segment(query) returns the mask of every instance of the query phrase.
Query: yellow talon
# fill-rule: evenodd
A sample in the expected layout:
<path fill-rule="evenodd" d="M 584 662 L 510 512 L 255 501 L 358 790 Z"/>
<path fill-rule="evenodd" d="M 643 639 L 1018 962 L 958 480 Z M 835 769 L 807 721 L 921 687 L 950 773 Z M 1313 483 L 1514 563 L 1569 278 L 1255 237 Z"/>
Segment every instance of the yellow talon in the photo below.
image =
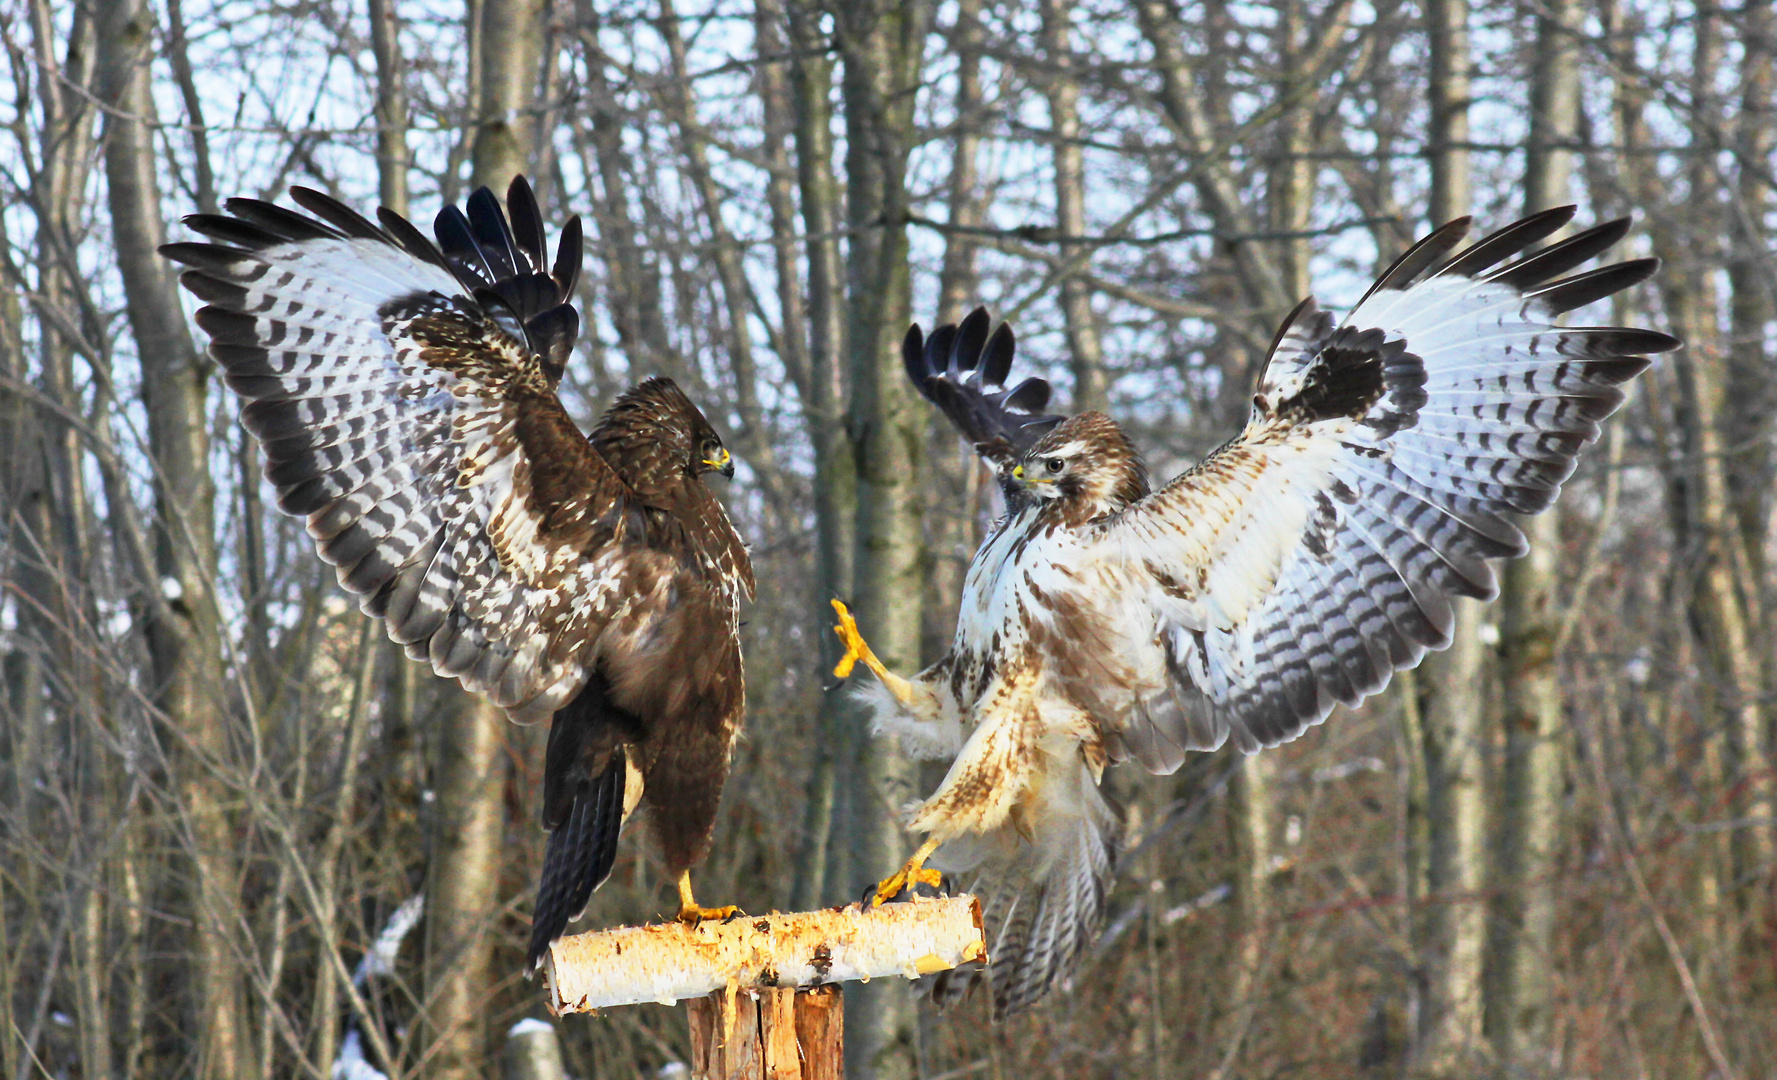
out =
<path fill-rule="evenodd" d="M 935 888 L 940 885 L 942 878 L 940 871 L 923 867 L 924 861 L 936 850 L 938 843 L 934 840 L 927 840 L 902 869 L 879 883 L 871 904 L 872 909 L 892 900 L 913 885 L 924 884 Z"/>
<path fill-rule="evenodd" d="M 842 679 L 849 677 L 857 663 L 861 662 L 873 672 L 904 706 L 913 703 L 913 684 L 889 671 L 861 636 L 855 618 L 842 601 L 834 598 L 831 602 L 839 621 L 833 628 L 835 633 L 846 646 L 846 653 L 834 668 L 834 677 Z"/>
<path fill-rule="evenodd" d="M 706 921 L 723 921 L 734 917 L 739 909 L 733 905 L 714 908 L 703 907 L 694 900 L 687 870 L 681 873 L 677 883 L 680 899 L 680 909 L 676 917 L 677 921 L 693 926 Z"/>
<path fill-rule="evenodd" d="M 856 621 L 842 601 L 834 598 L 831 602 L 840 622 L 832 628 L 846 647 L 846 652 L 834 668 L 834 676 L 841 679 L 849 677 L 857 662 L 872 654 L 858 631 Z"/>

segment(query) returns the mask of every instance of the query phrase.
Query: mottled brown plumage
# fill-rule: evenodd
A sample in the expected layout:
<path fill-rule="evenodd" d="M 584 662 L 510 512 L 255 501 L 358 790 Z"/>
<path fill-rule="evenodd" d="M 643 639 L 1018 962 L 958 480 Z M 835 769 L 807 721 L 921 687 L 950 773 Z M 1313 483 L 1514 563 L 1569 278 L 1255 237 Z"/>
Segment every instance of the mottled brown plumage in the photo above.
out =
<path fill-rule="evenodd" d="M 282 509 L 304 516 L 320 553 L 408 653 L 527 721 L 553 717 L 545 770 L 543 822 L 551 831 L 529 951 L 533 965 L 610 870 L 622 821 L 640 798 L 649 802 L 654 833 L 669 869 L 682 873 L 704 858 L 744 703 L 737 606 L 755 587 L 745 547 L 702 476 L 734 469 L 719 437 L 697 407 L 669 379 L 648 379 L 618 399 L 589 437 L 580 432 L 554 393 L 580 325 L 571 301 L 581 253 L 578 218 L 569 220 L 553 267 L 547 263 L 541 215 L 522 177 L 508 191 L 511 224 L 486 188 L 471 196 L 467 215 L 448 207 L 436 219 L 437 246 L 397 215 L 381 210 L 379 227 L 317 191 L 292 191 L 312 218 L 256 200 L 230 199 L 227 216 L 195 215 L 187 224 L 222 243 L 168 245 L 166 255 L 191 265 L 182 282 L 209 304 L 197 314 L 230 386 L 248 400 L 242 422 L 260 439 Z M 688 880 L 681 875 L 681 901 L 691 911 Z"/>

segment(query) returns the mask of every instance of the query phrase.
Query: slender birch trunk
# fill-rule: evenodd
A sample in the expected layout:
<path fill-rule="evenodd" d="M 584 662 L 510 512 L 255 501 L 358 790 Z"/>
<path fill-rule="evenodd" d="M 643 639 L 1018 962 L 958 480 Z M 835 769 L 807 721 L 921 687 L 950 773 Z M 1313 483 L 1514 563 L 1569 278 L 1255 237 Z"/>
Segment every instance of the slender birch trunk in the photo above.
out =
<path fill-rule="evenodd" d="M 408 171 L 410 154 L 407 144 L 409 112 L 405 62 L 401 46 L 400 21 L 396 0 L 368 0 L 371 39 L 377 74 L 377 96 L 375 112 L 377 127 L 376 159 L 378 171 L 380 204 L 403 216 L 409 213 Z"/>
<path fill-rule="evenodd" d="M 492 981 L 493 930 L 499 907 L 498 885 L 505 852 L 502 797 L 508 766 L 505 750 L 508 728 L 503 712 L 481 697 L 460 697 L 442 710 L 435 735 L 434 784 L 425 922 L 425 983 L 426 1019 L 433 1044 L 426 1072 L 441 1080 L 465 1080 L 480 1075 L 488 1053 L 486 995 Z M 543 45 L 545 5 L 538 0 L 482 0 L 475 39 L 481 73 L 476 133 L 471 150 L 471 187 L 488 186 L 501 196 L 512 178 L 529 168 L 535 128 L 532 122 Z"/>

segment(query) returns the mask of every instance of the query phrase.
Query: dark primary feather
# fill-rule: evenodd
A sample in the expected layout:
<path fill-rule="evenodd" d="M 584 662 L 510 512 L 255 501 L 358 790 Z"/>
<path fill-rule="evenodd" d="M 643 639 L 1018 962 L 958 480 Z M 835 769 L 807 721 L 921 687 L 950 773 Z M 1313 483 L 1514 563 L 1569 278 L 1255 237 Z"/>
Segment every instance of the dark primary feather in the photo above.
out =
<path fill-rule="evenodd" d="M 1043 412 L 1052 393 L 1048 381 L 1029 377 L 1010 389 L 1003 387 L 1015 356 L 1015 339 L 1008 324 L 989 334 L 990 320 L 984 308 L 977 308 L 958 325 L 939 326 L 927 340 L 918 325 L 911 326 L 903 342 L 903 361 L 910 380 L 925 398 L 937 405 L 977 451 L 1003 472 L 1063 417 Z"/>

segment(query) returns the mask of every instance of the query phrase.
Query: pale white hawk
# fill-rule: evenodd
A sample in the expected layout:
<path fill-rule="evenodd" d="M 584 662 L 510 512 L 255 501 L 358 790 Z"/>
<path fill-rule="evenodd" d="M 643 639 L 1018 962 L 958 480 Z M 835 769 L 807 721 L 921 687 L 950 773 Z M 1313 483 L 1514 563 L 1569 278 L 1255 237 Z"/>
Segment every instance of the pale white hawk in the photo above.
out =
<path fill-rule="evenodd" d="M 1190 750 L 1212 750 L 1231 740 L 1248 754 L 1293 739 L 1341 703 L 1354 706 L 1451 639 L 1452 597 L 1492 598 L 1498 592 L 1490 560 L 1522 556 L 1526 543 L 1510 516 L 1545 511 L 1647 358 L 1680 344 L 1665 333 L 1622 327 L 1556 327 L 1557 316 L 1645 280 L 1658 264 L 1644 258 L 1568 275 L 1626 235 L 1627 220 L 1600 225 L 1523 256 L 1574 216 L 1570 207 L 1530 216 L 1452 255 L 1470 227 L 1467 218 L 1440 227 L 1395 261 L 1342 322 L 1305 299 L 1277 331 L 1244 432 L 1156 490 L 1134 445 L 1107 415 L 1039 416 L 1049 394 L 1039 379 L 1001 392 L 1014 350 L 1007 327 L 990 338 L 983 311 L 924 340 L 915 326 L 904 344 L 912 380 L 999 469 L 1009 508 L 970 564 L 951 652 L 909 681 L 893 676 L 870 653 L 841 603 L 839 632 L 850 648 L 841 676 L 860 658 L 880 676 L 866 691 L 877 730 L 896 733 L 909 752 L 952 762 L 939 788 L 912 812 L 910 826 L 928 837 L 909 865 L 878 888 L 878 902 L 933 874 L 922 862 L 974 877 L 987 914 L 995 1015 L 1026 1007 L 1045 993 L 1099 926 L 1116 859 L 1121 815 L 1098 789 L 1104 765 L 1133 758 L 1152 773 L 1173 773 Z"/>

